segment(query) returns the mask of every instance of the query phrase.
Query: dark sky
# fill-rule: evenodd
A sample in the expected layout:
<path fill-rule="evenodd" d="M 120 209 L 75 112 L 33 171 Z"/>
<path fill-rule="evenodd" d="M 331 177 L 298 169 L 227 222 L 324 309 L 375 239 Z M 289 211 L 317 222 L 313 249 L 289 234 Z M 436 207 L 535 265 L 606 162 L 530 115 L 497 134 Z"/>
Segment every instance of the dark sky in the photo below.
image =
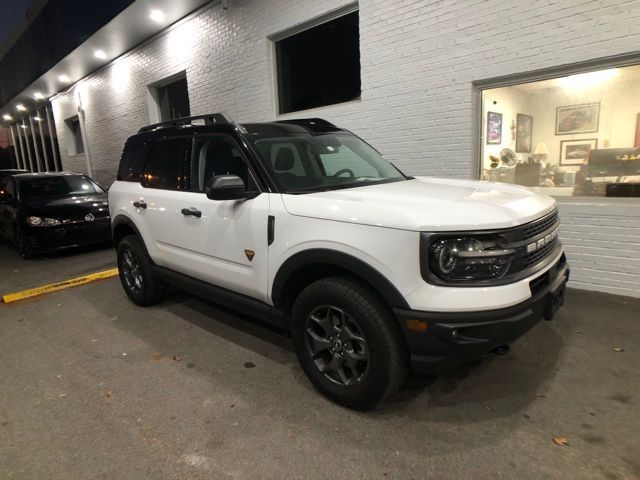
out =
<path fill-rule="evenodd" d="M 21 21 L 32 2 L 32 0 L 0 0 L 0 47 L 7 40 L 15 28 Z"/>

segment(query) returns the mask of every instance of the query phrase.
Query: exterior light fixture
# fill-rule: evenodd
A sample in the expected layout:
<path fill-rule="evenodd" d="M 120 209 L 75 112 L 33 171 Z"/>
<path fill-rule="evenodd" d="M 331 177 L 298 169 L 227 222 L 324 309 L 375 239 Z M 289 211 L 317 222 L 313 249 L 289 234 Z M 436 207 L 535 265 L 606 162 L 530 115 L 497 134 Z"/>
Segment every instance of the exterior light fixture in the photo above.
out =
<path fill-rule="evenodd" d="M 20 125 L 21 128 L 26 130 L 28 127 L 25 125 Z"/>
<path fill-rule="evenodd" d="M 68 76 L 63 74 L 58 77 L 58 79 L 60 82 L 69 83 L 70 81 L 69 77 Z"/>
<path fill-rule="evenodd" d="M 156 22 L 161 23 L 165 21 L 165 15 L 163 11 L 156 9 L 150 11 L 149 18 L 152 20 Z"/>
<path fill-rule="evenodd" d="M 33 96 L 36 100 L 40 100 L 44 98 L 43 94 L 40 92 L 35 92 Z"/>
<path fill-rule="evenodd" d="M 12 116 L 8 114 L 4 114 L 3 117 L 4 120 L 9 121 L 13 120 L 13 117 Z"/>
<path fill-rule="evenodd" d="M 16 106 L 16 110 L 21 111 L 25 111 L 28 109 L 22 104 L 17 104 Z"/>
<path fill-rule="evenodd" d="M 104 60 L 108 57 L 107 56 L 106 53 L 102 50 L 95 50 L 94 52 L 94 56 L 99 59 Z"/>
<path fill-rule="evenodd" d="M 34 120 L 40 122 L 42 121 L 42 118 L 36 115 L 36 116 L 33 117 Z"/>

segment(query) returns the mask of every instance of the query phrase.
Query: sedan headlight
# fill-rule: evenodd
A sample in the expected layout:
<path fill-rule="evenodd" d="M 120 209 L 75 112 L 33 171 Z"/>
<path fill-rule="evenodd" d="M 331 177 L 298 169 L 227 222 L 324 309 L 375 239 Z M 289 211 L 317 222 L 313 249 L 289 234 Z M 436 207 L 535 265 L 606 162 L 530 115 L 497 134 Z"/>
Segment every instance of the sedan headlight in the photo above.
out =
<path fill-rule="evenodd" d="M 449 282 L 459 282 L 498 279 L 505 275 L 509 268 L 515 249 L 509 248 L 506 240 L 498 236 L 491 237 L 472 237 L 434 238 L 428 248 L 428 257 L 429 271 L 442 281 Z"/>
<path fill-rule="evenodd" d="M 27 219 L 27 223 L 32 226 L 53 226 L 58 225 L 61 223 L 58 219 L 38 217 L 36 216 L 28 216 Z"/>

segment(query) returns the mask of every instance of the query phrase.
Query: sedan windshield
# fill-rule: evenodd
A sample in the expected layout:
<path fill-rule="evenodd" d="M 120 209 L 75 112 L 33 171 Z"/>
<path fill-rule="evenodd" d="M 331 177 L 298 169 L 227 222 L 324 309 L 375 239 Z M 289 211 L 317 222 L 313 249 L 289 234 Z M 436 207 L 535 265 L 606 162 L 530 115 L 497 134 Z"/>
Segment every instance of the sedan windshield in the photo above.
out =
<path fill-rule="evenodd" d="M 322 134 L 297 133 L 284 136 L 273 137 L 264 135 L 256 135 L 250 139 L 281 190 L 290 193 L 304 193 L 345 188 L 406 180 L 406 177 L 375 150 L 364 141 L 352 134 L 331 132 Z"/>
<path fill-rule="evenodd" d="M 19 183 L 19 191 L 20 199 L 24 201 L 45 199 L 55 197 L 67 197 L 99 194 L 105 191 L 86 176 L 76 175 L 65 175 L 63 176 L 55 176 L 37 177 L 25 179 L 21 179 Z"/>

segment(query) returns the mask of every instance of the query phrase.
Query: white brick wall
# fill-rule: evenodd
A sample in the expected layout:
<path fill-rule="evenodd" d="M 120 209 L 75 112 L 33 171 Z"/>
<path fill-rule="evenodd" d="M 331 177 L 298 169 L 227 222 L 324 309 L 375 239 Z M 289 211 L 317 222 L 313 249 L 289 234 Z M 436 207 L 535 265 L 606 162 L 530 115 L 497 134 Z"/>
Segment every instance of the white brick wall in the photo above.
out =
<path fill-rule="evenodd" d="M 640 1 L 634 0 L 414 0 L 360 0 L 362 91 L 361 100 L 282 116 L 283 117 L 320 116 L 356 132 L 379 149 L 408 173 L 439 176 L 474 177 L 473 143 L 472 81 L 637 51 L 640 44 Z M 107 184 L 113 180 L 122 145 L 128 135 L 149 122 L 146 85 L 185 69 L 189 88 L 192 114 L 224 110 L 240 121 L 272 120 L 277 116 L 269 36 L 349 3 L 344 0 L 232 0 L 227 11 L 216 4 L 108 66 L 52 101 L 64 168 L 85 171 L 83 156 L 70 158 L 67 153 L 64 119 L 76 114 L 74 88 L 83 92 L 94 177 Z M 616 239 L 627 246 L 619 251 L 629 253 L 625 274 L 606 267 L 620 256 L 594 252 L 600 237 L 588 239 L 597 243 L 577 245 L 567 236 L 566 241 L 575 275 L 574 286 L 611 291 L 640 296 L 640 274 L 637 269 L 640 256 L 637 220 L 636 207 L 615 215 L 603 206 L 596 216 L 585 206 L 576 205 L 562 208 L 562 221 L 577 228 L 592 228 L 593 235 L 610 233 L 599 221 L 613 221 L 620 229 L 627 221 L 632 226 Z M 563 226 L 563 235 L 576 234 Z"/>

